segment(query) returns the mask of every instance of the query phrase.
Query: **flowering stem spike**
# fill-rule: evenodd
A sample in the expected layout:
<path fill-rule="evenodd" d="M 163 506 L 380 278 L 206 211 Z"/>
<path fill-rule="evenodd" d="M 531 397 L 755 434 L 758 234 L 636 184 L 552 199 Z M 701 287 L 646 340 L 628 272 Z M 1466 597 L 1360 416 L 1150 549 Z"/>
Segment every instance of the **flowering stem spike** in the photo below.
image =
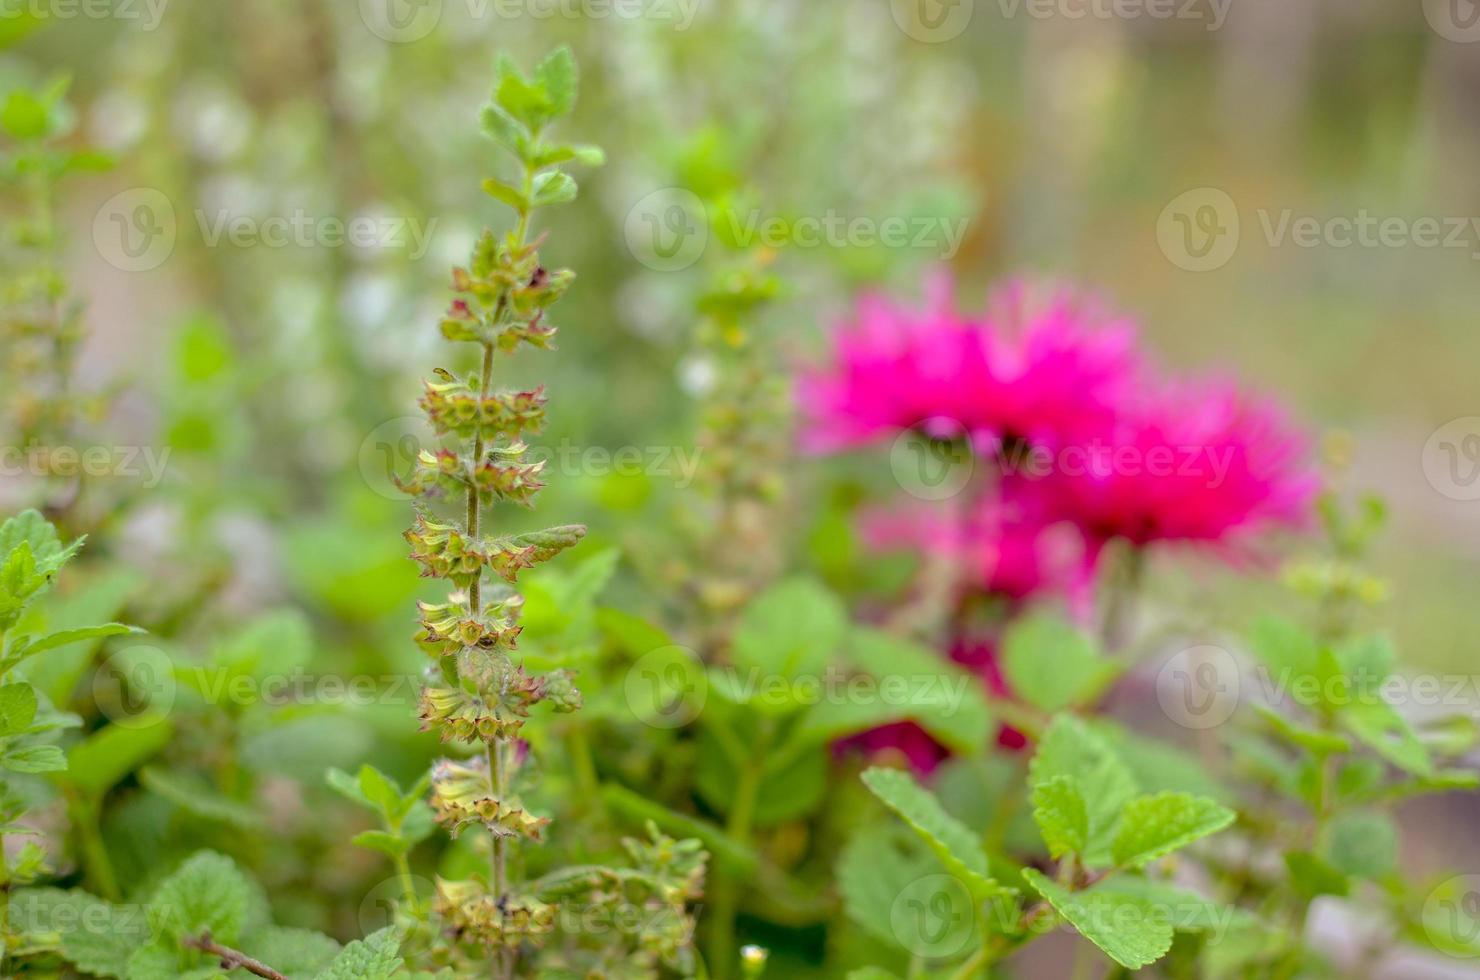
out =
<path fill-rule="evenodd" d="M 472 824 L 485 828 L 492 842 L 488 882 L 439 882 L 437 907 L 457 944 L 484 949 L 498 978 L 514 977 L 524 944 L 537 945 L 548 932 L 554 910 L 511 880 L 511 852 L 520 839 L 540 842 L 547 820 L 527 811 L 512 787 L 522 756 L 518 734 L 536 703 L 547 702 L 557 711 L 573 711 L 582 703 L 567 671 L 532 676 L 513 658 L 521 599 L 513 587 L 520 571 L 548 559 L 580 540 L 586 528 L 574 525 L 521 534 L 490 536 L 484 533 L 484 508 L 502 499 L 529 506 L 540 487 L 541 462 L 526 462 L 524 436 L 539 431 L 546 411 L 544 390 L 502 390 L 493 388 L 494 357 L 526 345 L 550 350 L 555 333 L 546 313 L 574 279 L 571 271 L 546 269 L 539 256 L 540 240 L 527 240 L 535 210 L 575 199 L 576 183 L 559 165 L 566 161 L 600 164 L 600 150 L 547 142 L 548 124 L 572 111 L 576 90 L 576 67 L 568 48 L 553 52 L 528 79 L 506 59 L 499 60 L 492 100 L 482 113 L 484 131 L 518 161 L 517 181 L 485 180 L 484 190 L 516 210 L 517 223 L 502 239 L 485 230 L 467 267 L 453 270 L 454 299 L 440 326 L 447 341 L 476 343 L 482 351 L 479 374 L 464 378 L 442 369 L 427 383 L 420 403 L 435 433 L 457 446 L 423 454 L 402 489 L 419 499 L 417 519 L 405 535 L 425 576 L 447 580 L 453 587 L 444 603 L 424 603 L 417 642 L 441 666 L 442 680 L 423 691 L 419 713 L 424 728 L 438 728 L 442 740 L 483 744 L 483 754 L 474 761 L 441 760 L 432 771 L 432 805 L 439 821 L 454 835 Z M 430 502 L 462 494 L 462 520 L 431 515 Z M 485 570 L 503 581 L 486 586 Z"/>

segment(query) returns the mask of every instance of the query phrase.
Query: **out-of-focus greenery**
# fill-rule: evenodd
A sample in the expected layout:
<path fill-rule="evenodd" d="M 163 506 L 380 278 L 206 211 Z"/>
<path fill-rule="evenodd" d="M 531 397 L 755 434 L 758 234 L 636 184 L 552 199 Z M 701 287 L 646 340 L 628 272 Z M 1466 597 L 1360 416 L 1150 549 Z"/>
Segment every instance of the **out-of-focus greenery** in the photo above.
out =
<path fill-rule="evenodd" d="M 1406 664 L 1468 672 L 1480 511 L 1433 488 L 1422 465 L 1427 439 L 1443 423 L 1473 414 L 1480 231 L 1466 224 L 1462 247 L 1303 247 L 1265 234 L 1283 216 L 1463 219 L 1479 212 L 1480 123 L 1470 110 L 1474 52 L 1435 31 L 1414 4 L 1240 2 L 1214 30 L 1208 18 L 1031 17 L 1022 6 L 976 2 L 962 31 L 938 42 L 902 27 L 899 1 L 650 0 L 634 18 L 609 5 L 309 0 L 114 2 L 101 17 L 54 0 L 0 16 L 0 94 L 69 83 L 65 147 L 106 151 L 111 170 L 71 174 L 53 202 L 69 299 L 79 305 L 78 389 L 112 396 L 105 418 L 86 422 L 88 442 L 169 452 L 162 480 L 107 476 L 53 512 L 67 533 L 89 533 L 88 551 L 42 601 L 49 630 L 118 618 L 150 627 L 148 643 L 89 637 L 28 675 L 52 702 L 81 712 L 85 734 L 127 726 L 130 683 L 172 698 L 169 743 L 134 747 L 141 763 L 91 795 L 37 783 L 33 803 L 76 853 L 106 848 L 115 866 L 72 882 L 105 891 L 100 873 L 142 890 L 201 847 L 226 851 L 263 881 L 277 921 L 353 939 L 375 933 L 398 886 L 341 832 L 363 818 L 323 783 L 323 772 L 371 761 L 409 787 L 441 748 L 412 722 L 423 657 L 408 640 L 416 600 L 433 598 L 405 556 L 406 501 L 389 480 L 426 441 L 412 398 L 443 353 L 436 325 L 446 302 L 446 269 L 509 211 L 477 187 L 497 149 L 476 128 L 496 49 L 530 54 L 568 43 L 583 68 L 583 95 L 569 129 L 606 148 L 609 167 L 548 222 L 555 262 L 581 271 L 561 310 L 559 358 L 513 358 L 510 371 L 547 384 L 557 409 L 540 441 L 553 460 L 540 522 L 586 521 L 591 533 L 575 560 L 531 577 L 524 617 L 529 649 L 636 654 L 654 645 L 651 622 L 725 629 L 757 582 L 713 601 L 705 624 L 677 613 L 713 550 L 682 555 L 683 529 L 711 519 L 678 455 L 728 403 L 713 390 L 717 358 L 748 349 L 769 378 L 803 361 L 858 288 L 882 283 L 912 293 L 941 264 L 974 301 L 997 276 L 1018 271 L 1085 281 L 1140 315 L 1149 345 L 1175 364 L 1231 373 L 1279 395 L 1295 414 L 1335 433 L 1350 484 L 1388 498 L 1391 522 L 1370 560 L 1392 583 L 1384 614 Z M 907 571 L 862 555 L 848 523 L 854 505 L 891 489 L 879 466 L 765 463 L 751 482 L 779 555 L 744 554 L 765 570 L 804 569 L 868 611 L 892 596 Z M 1284 598 L 1271 577 L 1243 579 L 1195 557 L 1151 569 L 1151 603 L 1231 625 Z M 1242 229 L 1237 253 L 1213 271 L 1185 271 L 1157 243 L 1164 208 L 1192 188 L 1219 188 L 1235 202 Z M 785 219 L 901 219 L 937 229 L 962 221 L 959 252 L 933 234 L 922 247 L 738 240 L 725 214 Z M 802 921 L 774 953 L 773 976 L 801 976 L 824 959 L 822 927 L 799 911 L 829 888 L 826 872 L 806 865 L 776 886 L 774 921 L 749 923 L 758 939 L 789 911 Z M 597 746 L 606 772 L 668 790 L 711 744 L 659 735 Z M 162 198 L 175 242 L 152 268 L 129 269 L 110 218 Z M 262 697 L 263 678 L 378 677 L 377 695 L 349 705 Z M 652 815 L 627 795 L 586 799 L 579 766 L 551 767 L 538 790 L 542 802 L 571 798 L 627 828 Z M 224 219 L 298 216 L 313 222 L 318 240 L 279 247 L 216 236 Z M 643 237 L 693 223 L 692 200 L 709 216 L 706 248 L 680 269 L 655 260 Z M 375 216 L 398 237 L 385 248 L 328 243 L 323 222 Z M 417 859 L 418 887 L 483 862 L 465 838 Z M 0 484 L 9 511 L 58 500 L 45 480 Z M 253 696 L 228 699 L 194 684 L 199 677 L 244 677 Z M 755 860 L 706 840 L 722 877 Z M 784 392 L 763 392 L 776 415 L 767 434 L 787 445 Z M 861 963 L 877 939 L 854 931 L 832 941 Z M 831 845 L 851 832 L 845 812 L 809 828 Z M 1412 856 L 1428 872 L 1454 860 L 1435 847 Z M 413 17 L 405 34 L 383 19 L 387 8 Z M 810 773 L 768 774 L 809 788 Z M 31 205 L 7 194 L 7 219 Z M 572 751 L 536 734 L 537 751 Z"/>

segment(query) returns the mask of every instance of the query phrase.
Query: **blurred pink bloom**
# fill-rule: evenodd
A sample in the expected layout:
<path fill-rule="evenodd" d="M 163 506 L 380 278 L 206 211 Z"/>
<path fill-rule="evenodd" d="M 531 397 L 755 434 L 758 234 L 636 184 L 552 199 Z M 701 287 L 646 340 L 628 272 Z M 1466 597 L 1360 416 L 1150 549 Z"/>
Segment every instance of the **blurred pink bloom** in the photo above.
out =
<path fill-rule="evenodd" d="M 1183 381 L 1141 391 L 1104 425 L 1087 427 L 1055 453 L 1051 473 L 1030 485 L 1050 513 L 1079 525 L 1093 554 L 1114 537 L 1142 546 L 1159 541 L 1186 541 L 1233 545 L 1250 532 L 1305 523 L 1320 477 L 1309 463 L 1305 436 L 1290 426 L 1276 405 L 1249 397 L 1228 383 Z"/>
<path fill-rule="evenodd" d="M 1045 590 L 1073 596 L 1088 586 L 1083 539 L 1069 522 L 1046 519 L 1035 495 L 1025 496 L 1018 491 L 1026 481 L 1007 477 L 997 489 L 998 494 L 984 496 L 963 512 L 951 502 L 921 503 L 902 509 L 866 509 L 859 517 L 860 534 L 866 546 L 877 551 L 906 550 L 958 565 L 960 586 L 1022 600 Z"/>
<path fill-rule="evenodd" d="M 871 760 L 887 761 L 890 755 L 902 756 L 912 771 L 921 776 L 929 776 L 949 755 L 949 751 L 914 722 L 905 721 L 884 725 L 838 741 L 834 749 L 841 755 L 858 753 Z"/>
<path fill-rule="evenodd" d="M 940 276 L 929 284 L 924 309 L 910 310 L 879 294 L 862 296 L 850 321 L 835 331 L 829 364 L 801 375 L 797 391 L 803 414 L 802 441 L 812 451 L 831 451 L 855 446 L 914 427 L 941 436 L 965 435 L 980 448 L 1014 438 L 1041 440 L 1103 416 L 1140 373 L 1133 328 L 1128 321 L 1109 317 L 1091 303 L 1065 289 L 1038 295 L 1022 282 L 1012 282 L 993 296 L 986 315 L 972 320 L 952 311 L 950 279 Z"/>

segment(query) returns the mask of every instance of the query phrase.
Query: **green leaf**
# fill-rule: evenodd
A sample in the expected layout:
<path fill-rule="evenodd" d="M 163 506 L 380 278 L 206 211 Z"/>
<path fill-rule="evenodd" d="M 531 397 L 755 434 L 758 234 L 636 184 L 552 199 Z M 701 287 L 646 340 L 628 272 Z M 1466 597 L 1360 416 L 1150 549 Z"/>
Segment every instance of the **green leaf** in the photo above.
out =
<path fill-rule="evenodd" d="M 1097 886 L 1080 892 L 1072 892 L 1056 884 L 1036 869 L 1028 868 L 1022 872 L 1027 883 L 1046 899 L 1058 914 L 1114 961 L 1127 969 L 1137 970 L 1158 960 L 1171 949 L 1174 932 L 1167 915 L 1145 898 Z"/>
<path fill-rule="evenodd" d="M 84 892 L 47 889 L 22 889 L 13 895 L 10 904 L 10 923 L 32 943 L 50 946 L 59 940 L 60 952 L 65 959 L 89 975 L 116 978 L 125 978 L 129 956 L 149 938 L 148 924 L 135 906 L 117 906 Z"/>
<path fill-rule="evenodd" d="M 1382 812 L 1364 811 L 1352 811 L 1334 818 L 1328 828 L 1329 840 L 1327 855 L 1332 866 L 1347 875 L 1378 880 L 1391 872 L 1396 865 L 1397 851 L 1397 830 L 1392 818 Z"/>
<path fill-rule="evenodd" d="M 7 670 L 24 660 L 37 654 L 79 642 L 121 635 L 141 634 L 147 631 L 117 622 L 63 630 L 32 639 L 27 638 L 8 652 L 0 666 L 0 671 Z"/>
<path fill-rule="evenodd" d="M 340 944 L 329 936 L 307 929 L 272 926 L 265 926 L 254 931 L 242 940 L 241 947 L 244 952 L 289 977 L 310 976 L 328 967 L 342 950 Z"/>
<path fill-rule="evenodd" d="M 794 689 L 797 681 L 819 681 L 843 639 L 848 621 L 840 599 L 811 579 L 789 578 L 761 593 L 742 610 L 733 636 L 732 653 L 738 689 L 763 691 L 771 694 L 756 706 L 775 713 L 793 710 L 801 703 L 800 694 Z M 793 686 L 790 695 L 777 691 L 775 684 L 781 680 Z"/>
<path fill-rule="evenodd" d="M 62 771 L 68 768 L 67 759 L 58 746 L 47 744 L 30 744 L 10 748 L 0 755 L 0 767 L 23 773 L 36 773 Z"/>
<path fill-rule="evenodd" d="M 907 892 L 913 885 L 938 873 L 938 865 L 916 839 L 907 835 L 897 825 L 876 824 L 860 828 L 849 840 L 840 854 L 836 871 L 839 890 L 846 915 L 876 938 L 892 946 L 906 949 L 915 931 L 907 928 L 902 933 L 895 918 Z M 955 927 L 953 896 L 948 894 L 944 903 L 926 904 L 921 913 L 946 929 Z M 972 917 L 968 898 L 964 918 L 969 922 Z M 941 905 L 945 906 L 945 914 L 939 914 Z"/>
<path fill-rule="evenodd" d="M 358 787 L 363 797 L 390 817 L 396 815 L 400 811 L 401 792 L 397 783 L 370 764 L 363 764 L 358 772 L 357 781 Z"/>
<path fill-rule="evenodd" d="M 505 110 L 496 104 L 488 104 L 481 110 L 480 119 L 483 132 L 495 141 L 518 154 L 522 155 L 528 143 L 528 133 L 524 126 Z"/>
<path fill-rule="evenodd" d="M 1014 694 L 1046 712 L 1054 712 L 1090 699 L 1121 671 L 1119 665 L 1104 658 L 1091 637 L 1062 619 L 1045 614 L 1034 614 L 1018 621 L 1007 631 L 1003 645 L 1003 671 Z"/>
<path fill-rule="evenodd" d="M 128 726 L 112 725 L 100 730 L 72 748 L 68 757 L 68 782 L 90 795 L 99 796 L 120 781 L 142 763 L 157 754 L 169 741 L 172 735 L 172 724 L 163 716 L 141 716 L 131 720 Z"/>
<path fill-rule="evenodd" d="M 148 921 L 156 931 L 177 940 L 209 931 L 215 939 L 225 945 L 234 945 L 247 930 L 265 924 L 267 916 L 266 900 L 261 891 L 229 858 L 211 851 L 202 851 L 195 854 L 160 884 L 151 896 L 148 907 Z"/>
<path fill-rule="evenodd" d="M 845 656 L 852 665 L 872 675 L 881 687 L 877 700 L 887 708 L 893 700 L 882 697 L 883 687 L 903 680 L 908 696 L 898 704 L 895 720 L 913 720 L 949 749 L 963 756 L 979 756 L 986 751 L 994 731 L 994 721 L 980 680 L 929 648 L 885 631 L 866 627 L 855 627 L 848 633 Z M 824 717 L 820 720 L 826 724 L 840 719 Z M 847 716 L 846 709 L 835 714 Z"/>
<path fill-rule="evenodd" d="M 35 718 L 38 706 L 38 698 L 34 688 L 30 683 L 19 682 L 0 685 L 0 738 L 12 736 L 22 733 L 31 725 Z"/>
<path fill-rule="evenodd" d="M 79 551 L 85 540 L 80 538 L 68 545 L 63 545 L 55 528 L 37 510 L 28 510 L 0 524 L 0 556 L 9 556 L 23 544 L 27 544 L 38 571 L 45 576 L 49 576 L 58 570 Z"/>
<path fill-rule="evenodd" d="M 1109 863 L 1111 840 L 1123 806 L 1137 793 L 1137 783 L 1129 770 L 1103 737 L 1093 731 L 1080 719 L 1067 714 L 1056 716 L 1043 736 L 1029 766 L 1029 782 L 1037 787 L 1059 776 L 1070 777 L 1086 804 L 1088 819 L 1088 842 L 1083 853 L 1087 863 L 1098 866 Z"/>
<path fill-rule="evenodd" d="M 325 772 L 326 781 L 328 785 L 342 796 L 370 809 L 376 809 L 377 805 L 365 795 L 357 778 L 340 769 L 332 767 Z"/>
<path fill-rule="evenodd" d="M 352 942 L 342 950 L 329 967 L 317 974 L 317 980 L 390 980 L 394 973 L 405 964 L 399 953 L 400 942 L 393 927 L 386 927 L 361 940 Z"/>
<path fill-rule="evenodd" d="M 542 207 L 571 202 L 576 199 L 578 192 L 577 182 L 565 172 L 556 170 L 544 172 L 534 178 L 530 202 L 533 207 Z"/>
<path fill-rule="evenodd" d="M 410 849 L 411 843 L 404 838 L 387 832 L 375 830 L 368 830 L 355 835 L 350 841 L 357 846 L 373 850 L 394 858 L 406 854 Z"/>
<path fill-rule="evenodd" d="M 482 183 L 482 189 L 493 198 L 507 204 L 521 214 L 529 210 L 530 206 L 530 201 L 521 190 L 494 178 L 487 178 Z"/>
<path fill-rule="evenodd" d="M 1089 831 L 1089 820 L 1086 802 L 1081 795 L 1073 778 L 1060 775 L 1034 787 L 1032 792 L 1033 816 L 1048 847 L 1051 857 L 1057 859 L 1068 853 L 1082 853 L 1087 847 Z"/>
<path fill-rule="evenodd" d="M 548 102 L 551 114 L 557 117 L 567 115 L 572 111 L 577 97 L 578 71 L 575 60 L 570 49 L 562 45 L 544 59 L 535 69 L 534 80 L 542 90 Z"/>
<path fill-rule="evenodd" d="M 1324 731 L 1304 725 L 1287 718 L 1274 708 L 1263 704 L 1254 704 L 1255 710 L 1274 732 L 1290 743 L 1320 756 L 1349 752 L 1352 746 L 1350 741 L 1338 733 Z"/>
<path fill-rule="evenodd" d="M 944 810 L 936 798 L 917 784 L 909 774 L 898 770 L 871 768 L 862 773 L 862 780 L 876 796 L 919 834 L 950 873 L 961 879 L 975 897 L 983 900 L 1009 891 L 992 879 L 984 851 L 978 837 Z"/>
<path fill-rule="evenodd" d="M 1304 680 L 1319 676 L 1320 648 L 1313 636 L 1296 624 L 1275 615 L 1265 615 L 1256 620 L 1250 639 L 1253 651 L 1270 671 L 1274 682 L 1290 691 L 1292 698 L 1308 706 L 1316 701 Z"/>
<path fill-rule="evenodd" d="M 1308 852 L 1289 852 L 1283 857 L 1296 891 L 1308 900 L 1324 895 L 1345 896 L 1350 892 L 1350 883 L 1345 874 L 1315 854 Z"/>
<path fill-rule="evenodd" d="M 1430 776 L 1435 771 L 1428 751 L 1407 720 L 1385 701 L 1371 700 L 1347 705 L 1338 714 L 1339 721 L 1350 733 L 1395 766 L 1417 776 Z"/>
<path fill-rule="evenodd" d="M 1125 807 L 1112 848 L 1112 856 L 1116 865 L 1124 867 L 1140 867 L 1229 826 L 1236 817 L 1234 812 L 1209 799 L 1196 797 L 1183 793 L 1166 792 L 1132 799 Z"/>

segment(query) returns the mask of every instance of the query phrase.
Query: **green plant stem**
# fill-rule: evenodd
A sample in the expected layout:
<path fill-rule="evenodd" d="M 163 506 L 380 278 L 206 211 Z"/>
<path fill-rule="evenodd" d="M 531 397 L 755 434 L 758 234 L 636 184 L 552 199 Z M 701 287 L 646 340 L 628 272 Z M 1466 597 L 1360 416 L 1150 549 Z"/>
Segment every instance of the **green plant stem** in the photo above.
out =
<path fill-rule="evenodd" d="M 118 901 L 121 896 L 115 873 L 98 825 L 97 806 L 92 802 L 75 797 L 71 811 L 72 819 L 80 839 L 80 843 L 87 866 L 86 875 L 94 891 L 101 897 L 110 901 Z"/>
<path fill-rule="evenodd" d="M 709 968 L 715 980 L 727 980 L 731 976 L 735 958 L 735 923 L 738 907 L 740 883 L 733 875 L 717 875 L 712 890 L 713 897 L 709 939 Z M 764 772 L 766 756 L 772 739 L 770 720 L 765 719 L 754 750 L 741 766 L 735 793 L 726 827 L 727 836 L 742 846 L 749 846 L 754 818 L 754 813 Z"/>
<path fill-rule="evenodd" d="M 983 944 L 972 957 L 965 962 L 951 975 L 950 980 L 970 980 L 984 975 L 993 958 L 993 950 L 990 944 Z"/>

